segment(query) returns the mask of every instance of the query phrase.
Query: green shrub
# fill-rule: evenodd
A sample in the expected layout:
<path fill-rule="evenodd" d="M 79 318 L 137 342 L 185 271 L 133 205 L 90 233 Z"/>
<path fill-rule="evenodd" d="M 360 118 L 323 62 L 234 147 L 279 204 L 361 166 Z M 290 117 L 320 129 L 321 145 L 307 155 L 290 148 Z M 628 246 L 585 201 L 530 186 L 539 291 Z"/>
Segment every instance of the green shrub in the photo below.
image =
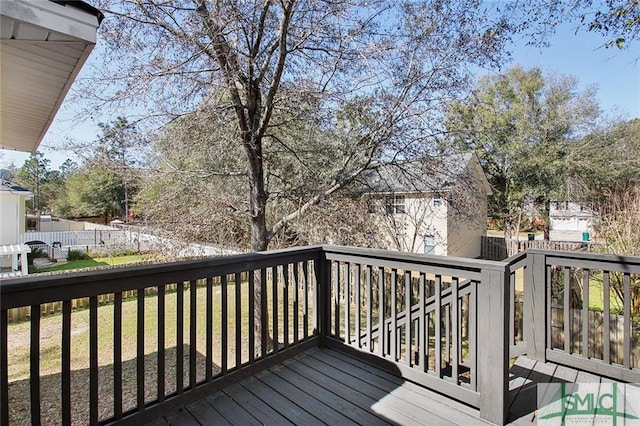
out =
<path fill-rule="evenodd" d="M 110 252 L 110 255 L 114 257 L 129 256 L 136 254 L 133 250 L 124 248 L 118 248 L 120 249 L 115 249 Z"/>
<path fill-rule="evenodd" d="M 48 255 L 46 251 L 39 247 L 31 247 L 31 252 L 27 254 L 27 257 L 28 265 L 33 265 L 33 262 L 35 258 L 44 258 L 48 257 Z"/>
<path fill-rule="evenodd" d="M 90 260 L 91 258 L 88 253 L 82 251 L 74 250 L 69 250 L 67 258 L 68 261 L 86 260 Z"/>

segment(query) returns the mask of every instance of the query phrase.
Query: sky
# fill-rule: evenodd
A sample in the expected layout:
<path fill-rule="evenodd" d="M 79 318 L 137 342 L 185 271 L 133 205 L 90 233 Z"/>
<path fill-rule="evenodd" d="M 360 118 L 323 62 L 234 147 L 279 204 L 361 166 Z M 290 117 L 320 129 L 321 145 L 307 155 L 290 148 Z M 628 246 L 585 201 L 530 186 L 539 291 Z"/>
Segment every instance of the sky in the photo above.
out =
<path fill-rule="evenodd" d="M 513 49 L 512 62 L 503 66 L 503 71 L 515 64 L 519 64 L 526 68 L 537 66 L 542 69 L 545 74 L 556 73 L 575 76 L 581 89 L 594 85 L 598 87 L 597 100 L 606 116 L 628 119 L 640 117 L 640 53 L 636 50 L 620 50 L 615 47 L 606 49 L 602 46 L 607 40 L 600 35 L 583 31 L 575 33 L 575 24 L 562 24 L 549 40 L 550 47 L 539 47 L 527 46 L 524 39 L 516 40 Z M 75 153 L 59 149 L 61 142 L 68 138 L 89 142 L 96 139 L 99 132 L 97 121 L 91 119 L 81 124 L 72 120 L 73 112 L 69 105 L 64 104 L 42 142 L 40 149 L 51 162 L 51 168 L 56 169 L 68 158 L 78 162 Z M 0 168 L 5 168 L 12 163 L 19 168 L 28 157 L 29 153 L 20 153 L 0 149 Z M 91 56 L 84 67 L 85 72 L 90 65 Z M 633 47 L 637 47 L 640 43 L 636 42 Z M 108 119 L 102 121 L 112 121 Z"/>
<path fill-rule="evenodd" d="M 640 117 L 640 52 L 636 50 L 620 50 L 615 46 L 607 49 L 602 45 L 608 40 L 598 34 L 581 31 L 576 34 L 576 24 L 562 24 L 555 35 L 550 40 L 551 45 L 546 48 L 527 46 L 524 40 L 517 42 L 513 53 L 514 64 L 518 63 L 528 68 L 538 66 L 546 73 L 558 73 L 577 77 L 579 85 L 582 89 L 595 84 L 598 89 L 597 98 L 601 108 L 605 113 L 630 119 Z M 640 43 L 636 42 L 632 47 L 638 48 Z"/>

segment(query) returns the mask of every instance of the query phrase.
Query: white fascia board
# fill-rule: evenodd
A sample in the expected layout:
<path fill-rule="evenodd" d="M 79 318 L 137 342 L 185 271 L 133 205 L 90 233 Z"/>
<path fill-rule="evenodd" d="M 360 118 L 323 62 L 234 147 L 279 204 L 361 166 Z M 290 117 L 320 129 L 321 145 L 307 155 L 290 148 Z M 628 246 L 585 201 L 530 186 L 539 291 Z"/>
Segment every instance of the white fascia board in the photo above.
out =
<path fill-rule="evenodd" d="M 37 26 L 49 31 L 58 33 L 94 44 L 96 43 L 96 39 L 97 29 L 99 25 L 98 18 L 94 15 L 74 7 L 61 5 L 50 1 L 6 0 L 0 0 L 0 15 L 9 17 L 17 21 L 26 23 Z"/>

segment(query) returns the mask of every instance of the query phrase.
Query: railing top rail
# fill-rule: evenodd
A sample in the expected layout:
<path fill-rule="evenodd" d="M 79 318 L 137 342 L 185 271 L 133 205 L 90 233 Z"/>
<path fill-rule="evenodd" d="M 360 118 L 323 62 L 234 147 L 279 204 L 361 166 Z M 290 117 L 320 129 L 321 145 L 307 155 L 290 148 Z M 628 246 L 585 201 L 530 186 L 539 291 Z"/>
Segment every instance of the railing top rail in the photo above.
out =
<path fill-rule="evenodd" d="M 527 249 L 527 250 L 519 252 L 503 261 L 511 265 L 515 264 L 522 261 L 526 259 L 527 255 L 527 253 L 532 249 Z"/>
<path fill-rule="evenodd" d="M 625 263 L 640 264 L 640 257 L 611 254 L 591 253 L 579 251 L 546 250 L 544 249 L 527 249 L 526 252 L 534 254 L 544 254 L 556 257 L 581 259 L 596 260 L 618 263 Z"/>
<path fill-rule="evenodd" d="M 542 254 L 546 256 L 547 264 L 561 264 L 565 266 L 574 266 L 598 269 L 612 270 L 635 273 L 640 273 L 640 257 L 591 253 L 568 251 L 541 250 L 537 249 L 529 249 L 524 253 L 537 254 Z"/>
<path fill-rule="evenodd" d="M 259 269 L 277 264 L 290 263 L 307 260 L 317 259 L 322 250 L 320 246 L 305 247 L 194 260 L 181 261 L 163 264 L 135 266 L 58 274 L 31 276 L 1 280 L 0 285 L 0 308 L 4 309 L 61 300 L 61 293 L 67 299 L 89 297 L 112 292 L 140 289 L 152 286 L 186 281 Z"/>
<path fill-rule="evenodd" d="M 390 251 L 377 249 L 341 246 L 324 245 L 322 248 L 324 253 L 330 258 L 332 254 L 337 255 L 348 255 L 381 261 L 392 261 L 404 263 L 409 263 L 427 266 L 431 266 L 478 272 L 482 270 L 494 270 L 503 271 L 508 266 L 508 262 L 477 259 L 431 255 Z"/>

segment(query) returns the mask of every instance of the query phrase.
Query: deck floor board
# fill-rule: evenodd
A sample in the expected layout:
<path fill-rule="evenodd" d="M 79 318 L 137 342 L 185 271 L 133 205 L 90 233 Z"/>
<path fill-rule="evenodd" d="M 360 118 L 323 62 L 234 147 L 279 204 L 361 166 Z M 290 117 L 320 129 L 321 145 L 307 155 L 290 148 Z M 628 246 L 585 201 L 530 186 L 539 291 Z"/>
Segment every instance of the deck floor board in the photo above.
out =
<path fill-rule="evenodd" d="M 231 398 L 235 402 L 253 416 L 263 423 L 289 425 L 293 423 L 280 413 L 280 410 L 274 409 L 272 405 L 264 401 L 250 391 L 252 385 L 254 380 L 244 380 L 238 384 L 233 385 L 222 391 Z"/>
<path fill-rule="evenodd" d="M 327 349 L 312 349 L 206 397 L 149 424 L 212 425 L 279 425 L 290 424 L 348 426 L 356 424 L 380 425 L 488 425 L 479 416 L 478 411 L 402 378 L 389 371 L 381 369 L 339 351 Z M 609 382 L 604 378 L 551 363 L 540 363 L 520 356 L 510 371 L 510 423 L 518 426 L 536 423 L 537 384 L 559 382 Z"/>
<path fill-rule="evenodd" d="M 226 394 L 222 392 L 218 392 L 212 396 L 206 397 L 205 400 L 229 422 L 232 424 L 259 425 L 263 424 L 263 423 L 246 411 L 242 406 L 238 404 Z"/>
<path fill-rule="evenodd" d="M 321 388 L 321 393 L 330 393 L 337 399 L 349 403 L 357 408 L 363 414 L 365 418 L 368 418 L 367 423 L 374 424 L 388 424 L 385 418 L 374 411 L 372 407 L 376 400 L 346 385 L 342 381 L 335 381 L 334 377 L 330 377 L 309 368 L 298 360 L 296 362 L 287 364 L 287 368 L 296 373 L 308 381 L 313 383 Z"/>
<path fill-rule="evenodd" d="M 227 426 L 232 424 L 228 421 L 217 411 L 209 404 L 203 400 L 200 400 L 196 402 L 187 406 L 186 408 L 195 419 L 201 424 L 214 424 L 216 425 Z"/>
<path fill-rule="evenodd" d="M 470 424 L 487 424 L 478 418 L 478 411 L 466 405 L 457 402 L 443 395 L 431 391 L 417 384 L 407 381 L 402 378 L 381 369 L 373 368 L 368 364 L 362 361 L 337 351 L 320 351 L 317 356 L 325 356 L 333 360 L 339 360 L 343 361 L 348 365 L 352 365 L 358 367 L 395 385 L 394 394 L 403 395 L 413 402 L 427 408 L 427 410 L 436 414 L 441 413 L 449 420 L 455 423 L 463 425 Z"/>
<path fill-rule="evenodd" d="M 306 402 L 299 406 L 278 392 L 273 390 L 257 378 L 255 378 L 247 384 L 247 388 L 255 395 L 267 404 L 273 407 L 278 407 L 278 412 L 293 424 L 318 425 L 324 424 L 310 413 L 306 411 Z"/>
<path fill-rule="evenodd" d="M 292 386 L 287 382 L 272 372 L 259 377 L 260 380 L 271 388 L 274 392 L 278 392 L 282 395 L 300 406 L 304 406 L 306 411 L 313 415 L 317 418 L 322 420 L 323 423 L 333 425 L 355 426 L 357 423 L 315 398 L 301 390 Z"/>
<path fill-rule="evenodd" d="M 335 379 L 340 379 L 342 383 L 363 394 L 376 400 L 373 406 L 375 411 L 387 417 L 397 419 L 406 424 L 420 423 L 422 419 L 431 416 L 433 421 L 443 425 L 454 424 L 447 420 L 408 400 L 396 395 L 397 386 L 385 386 L 380 378 L 368 376 L 366 370 L 354 368 L 349 371 L 342 370 L 315 357 L 312 355 L 300 360 L 300 362 L 326 376 Z"/>

